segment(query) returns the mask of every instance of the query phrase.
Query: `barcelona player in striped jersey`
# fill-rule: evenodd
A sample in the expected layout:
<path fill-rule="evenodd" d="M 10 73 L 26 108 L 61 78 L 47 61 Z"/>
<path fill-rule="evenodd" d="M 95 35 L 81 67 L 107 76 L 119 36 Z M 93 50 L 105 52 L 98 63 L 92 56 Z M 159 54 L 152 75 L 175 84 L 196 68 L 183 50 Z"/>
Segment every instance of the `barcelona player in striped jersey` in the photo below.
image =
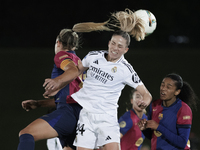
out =
<path fill-rule="evenodd" d="M 142 119 L 138 124 L 140 128 L 144 132 L 145 136 L 151 139 L 151 149 L 154 150 L 181 150 L 179 149 L 189 150 L 190 148 L 189 136 L 191 128 L 192 122 L 192 112 L 190 106 L 196 106 L 196 102 L 197 98 L 192 88 L 188 83 L 183 81 L 181 76 L 173 73 L 174 74 L 169 74 L 162 80 L 160 88 L 160 99 L 153 101 L 150 105 L 150 109 L 148 115 L 148 121 Z"/>
<path fill-rule="evenodd" d="M 131 90 L 130 99 L 132 108 L 123 114 L 119 119 L 120 130 L 120 134 L 121 142 L 120 140 L 121 150 L 140 150 L 140 149 L 145 138 L 144 134 L 141 132 L 137 124 L 140 120 L 141 119 L 147 119 L 147 117 L 145 113 L 147 111 L 143 108 L 138 107 L 137 102 L 138 101 L 143 99 L 142 95 L 135 89 L 133 89 Z"/>
<path fill-rule="evenodd" d="M 77 122 L 79 117 L 79 113 L 82 107 L 71 98 L 70 95 L 79 90 L 82 86 L 82 80 L 79 75 L 77 78 L 71 77 L 71 83 L 67 85 L 56 94 L 53 99 L 39 100 L 38 101 L 32 100 L 27 101 L 22 103 L 22 107 L 26 110 L 34 109 L 40 106 L 42 107 L 51 106 L 56 106 L 56 110 L 49 114 L 43 116 L 37 119 L 31 123 L 26 127 L 20 131 L 19 135 L 20 137 L 20 141 L 18 146 L 18 150 L 34 150 L 35 145 L 35 141 L 52 138 L 55 137 L 59 137 L 61 141 L 62 146 L 68 149 L 74 149 L 76 148 L 72 145 L 76 134 L 75 130 Z M 79 39 L 78 34 L 70 29 L 63 29 L 59 34 L 56 39 L 55 48 L 54 66 L 52 72 L 51 78 L 55 78 L 61 75 L 67 71 L 69 72 L 74 70 L 79 63 L 81 59 L 75 54 L 74 50 L 77 48 Z"/>

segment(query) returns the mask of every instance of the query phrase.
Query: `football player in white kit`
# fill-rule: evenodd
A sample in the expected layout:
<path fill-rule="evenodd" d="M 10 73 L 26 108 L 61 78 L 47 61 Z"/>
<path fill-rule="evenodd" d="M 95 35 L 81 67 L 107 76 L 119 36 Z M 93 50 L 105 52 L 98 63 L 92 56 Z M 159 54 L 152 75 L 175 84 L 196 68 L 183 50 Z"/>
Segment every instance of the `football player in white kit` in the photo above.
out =
<path fill-rule="evenodd" d="M 80 113 L 78 122 L 77 127 L 77 136 L 74 143 L 78 150 L 91 150 L 98 147 L 103 147 L 104 150 L 120 150 L 120 133 L 117 115 L 118 101 L 121 94 L 122 89 L 127 85 L 128 85 L 140 92 L 143 98 L 142 100 L 138 101 L 137 105 L 142 108 L 146 108 L 150 103 L 153 98 L 131 65 L 127 61 L 124 57 L 124 55 L 129 49 L 128 47 L 130 43 L 130 35 L 126 31 L 124 26 L 118 31 L 114 32 L 108 44 L 108 51 L 93 51 L 88 53 L 82 61 L 76 67 L 74 64 L 74 71 L 66 72 L 60 76 L 56 78 L 52 79 L 46 79 L 43 85 L 47 91 L 44 94 L 46 97 L 54 95 L 56 90 L 60 89 L 64 86 L 69 83 L 81 73 L 87 70 L 87 77 L 84 82 L 83 87 L 77 92 L 71 95 L 72 98 L 80 104 L 83 108 Z M 130 31 L 136 35 L 143 35 L 142 38 L 145 35 L 144 30 L 141 26 L 143 24 L 138 24 L 139 28 L 134 28 L 137 23 L 132 25 L 133 29 Z M 124 18 L 128 22 L 121 24 L 128 26 L 129 21 L 128 17 L 118 17 L 124 21 Z M 127 14 L 130 18 L 132 15 Z M 89 23 L 85 28 L 88 28 Z M 85 23 L 80 25 L 85 25 Z"/>
<path fill-rule="evenodd" d="M 118 121 L 117 116 L 118 101 L 121 94 L 122 89 L 127 85 L 131 86 L 139 91 L 143 97 L 143 100 L 139 101 L 138 104 L 141 107 L 147 107 L 150 103 L 152 99 L 151 95 L 131 65 L 127 61 L 124 57 L 124 54 L 128 51 L 128 47 L 130 42 L 130 38 L 129 34 L 123 31 L 116 31 L 113 35 L 108 45 L 108 51 L 93 51 L 88 54 L 82 61 L 79 65 L 77 71 L 83 72 L 83 71 L 87 70 L 87 77 L 84 82 L 83 87 L 76 93 L 72 94 L 72 98 L 80 104 L 83 108 L 80 113 L 80 117 L 77 126 L 77 136 L 74 143 L 78 148 L 78 150 L 95 149 L 93 148 L 104 146 L 104 149 L 120 150 L 120 137 Z M 47 79 L 45 82 L 46 88 L 50 88 L 53 86 L 52 79 Z M 68 81 L 67 76 L 63 77 L 61 81 Z"/>

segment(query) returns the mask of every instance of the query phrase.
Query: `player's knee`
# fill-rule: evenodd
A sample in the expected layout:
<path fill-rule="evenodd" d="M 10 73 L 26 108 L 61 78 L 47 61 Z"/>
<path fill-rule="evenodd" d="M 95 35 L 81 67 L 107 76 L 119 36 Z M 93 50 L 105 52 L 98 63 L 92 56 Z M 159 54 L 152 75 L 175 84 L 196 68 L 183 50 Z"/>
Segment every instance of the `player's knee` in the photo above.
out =
<path fill-rule="evenodd" d="M 19 133 L 19 137 L 24 134 L 32 134 L 28 132 L 29 131 L 25 129 L 22 129 Z"/>

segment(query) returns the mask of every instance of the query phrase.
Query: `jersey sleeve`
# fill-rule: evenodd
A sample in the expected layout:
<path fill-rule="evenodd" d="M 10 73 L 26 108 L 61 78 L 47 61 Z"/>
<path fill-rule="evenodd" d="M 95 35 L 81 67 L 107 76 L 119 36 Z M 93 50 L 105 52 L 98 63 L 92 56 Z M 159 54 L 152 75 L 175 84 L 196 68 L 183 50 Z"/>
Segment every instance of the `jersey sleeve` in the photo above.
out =
<path fill-rule="evenodd" d="M 178 112 L 177 115 L 177 125 L 181 126 L 180 125 L 187 127 L 186 126 L 188 125 L 189 127 L 192 123 L 192 112 L 189 106 L 183 102 L 182 101 L 182 106 Z"/>
<path fill-rule="evenodd" d="M 95 56 L 99 54 L 99 52 L 97 51 L 92 51 L 88 53 L 82 60 L 82 65 L 85 67 L 89 67 L 90 62 L 93 58 L 93 56 Z"/>
<path fill-rule="evenodd" d="M 54 62 L 57 68 L 65 69 L 63 68 L 71 62 L 73 62 L 72 59 L 73 61 L 73 57 L 70 53 L 66 53 L 65 51 L 60 51 L 60 52 L 56 54 L 54 58 Z"/>
<path fill-rule="evenodd" d="M 138 85 L 143 85 L 143 83 L 136 72 L 132 69 L 132 67 L 131 67 L 127 69 L 126 70 L 125 75 L 126 75 L 124 79 L 125 79 L 125 84 L 126 84 L 134 88 L 137 88 Z"/>
<path fill-rule="evenodd" d="M 128 130 L 130 130 L 133 125 L 133 123 L 130 116 L 130 111 L 129 111 L 125 113 L 124 112 L 123 116 L 120 117 L 118 123 L 119 121 L 120 129 L 120 133 L 124 135 L 126 134 Z"/>
<path fill-rule="evenodd" d="M 177 125 L 178 134 L 176 134 L 167 129 L 165 126 L 159 124 L 158 129 L 157 127 L 157 131 L 161 132 L 162 133 L 162 137 L 165 138 L 171 143 L 177 147 L 184 149 L 186 146 L 187 142 L 189 138 L 190 130 L 190 128 L 186 128 L 178 127 Z"/>

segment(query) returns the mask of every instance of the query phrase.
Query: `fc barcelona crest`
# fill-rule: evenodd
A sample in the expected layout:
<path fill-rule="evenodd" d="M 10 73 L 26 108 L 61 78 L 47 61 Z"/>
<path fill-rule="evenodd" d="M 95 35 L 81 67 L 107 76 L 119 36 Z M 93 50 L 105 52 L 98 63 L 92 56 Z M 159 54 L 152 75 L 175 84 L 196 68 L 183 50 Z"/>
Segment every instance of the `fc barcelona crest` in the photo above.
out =
<path fill-rule="evenodd" d="M 160 112 L 158 117 L 160 121 L 161 119 L 162 121 L 163 116 L 162 112 L 161 114 Z"/>

